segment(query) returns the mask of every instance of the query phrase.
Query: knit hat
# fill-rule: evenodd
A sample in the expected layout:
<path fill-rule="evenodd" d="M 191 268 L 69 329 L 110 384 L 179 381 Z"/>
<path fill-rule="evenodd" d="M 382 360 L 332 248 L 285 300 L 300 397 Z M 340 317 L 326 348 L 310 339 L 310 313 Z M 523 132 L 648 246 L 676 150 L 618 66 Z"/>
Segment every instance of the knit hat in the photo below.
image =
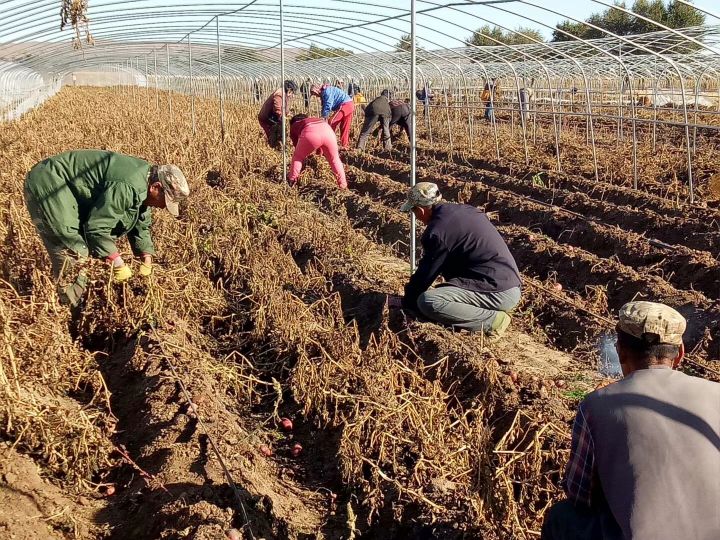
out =
<path fill-rule="evenodd" d="M 175 217 L 179 217 L 179 202 L 189 196 L 189 187 L 186 179 L 184 175 L 178 167 L 174 165 L 160 165 L 158 168 L 158 179 L 162 184 L 164 191 L 167 210 Z"/>
<path fill-rule="evenodd" d="M 686 328 L 686 319 L 674 309 L 663 304 L 645 301 L 637 301 L 625 304 L 619 311 L 619 318 L 618 329 L 638 339 L 642 339 L 645 334 L 657 335 L 659 344 L 679 345 L 683 344 L 682 336 Z"/>
<path fill-rule="evenodd" d="M 435 183 L 427 182 L 420 182 L 411 188 L 408 193 L 406 202 L 402 206 L 400 210 L 403 212 L 408 212 L 417 207 L 429 207 L 439 202 L 442 198 L 438 187 Z"/>

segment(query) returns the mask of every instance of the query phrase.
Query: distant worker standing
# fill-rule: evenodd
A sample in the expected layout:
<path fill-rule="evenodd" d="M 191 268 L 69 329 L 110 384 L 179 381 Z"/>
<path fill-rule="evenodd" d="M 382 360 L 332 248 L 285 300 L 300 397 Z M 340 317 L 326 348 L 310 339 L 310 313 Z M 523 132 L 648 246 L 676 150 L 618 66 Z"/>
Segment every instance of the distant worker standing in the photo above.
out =
<path fill-rule="evenodd" d="M 310 91 L 312 84 L 311 79 L 307 78 L 300 86 L 300 92 L 303 98 L 304 102 L 304 106 L 306 110 L 310 108 L 310 100 L 311 96 Z"/>
<path fill-rule="evenodd" d="M 288 181 L 291 186 L 295 185 L 304 166 L 304 160 L 314 152 L 320 152 L 328 162 L 336 178 L 338 187 L 342 189 L 348 188 L 344 168 L 340 157 L 335 133 L 325 120 L 318 118 L 313 118 L 303 114 L 297 114 L 290 121 L 290 137 L 295 147 L 288 177 Z"/>
<path fill-rule="evenodd" d="M 276 148 L 280 145 L 282 138 L 282 129 L 284 129 L 284 117 L 289 114 L 291 101 L 298 89 L 296 83 L 291 80 L 285 80 L 282 89 L 277 90 L 267 98 L 260 110 L 258 117 L 259 122 L 266 135 L 268 143 L 272 148 Z M 282 100 L 283 102 L 283 88 L 285 93 L 285 110 L 283 113 Z"/>
<path fill-rule="evenodd" d="M 153 165 L 141 159 L 113 152 L 97 150 L 75 150 L 52 156 L 35 165 L 26 176 L 24 193 L 28 211 L 49 255 L 54 279 L 57 283 L 61 301 L 74 307 L 81 303 L 88 282 L 84 267 L 89 256 L 104 258 L 112 264 L 114 281 L 123 282 L 129 280 L 133 273 L 121 256 L 115 242 L 120 236 L 127 235 L 134 255 L 142 258 L 139 274 L 148 277 L 152 271 L 152 259 L 155 253 L 150 234 L 151 207 L 165 208 L 176 218 L 179 213 L 179 203 L 189 195 L 189 188 L 186 180 L 179 168 L 173 165 Z"/>
<path fill-rule="evenodd" d="M 388 150 L 392 149 L 390 130 L 390 124 L 392 112 L 388 98 L 389 90 L 383 90 L 380 96 L 369 103 L 366 107 L 364 112 L 365 118 L 358 142 L 357 146 L 360 150 L 364 150 L 368 139 L 374 126 L 379 123 L 382 130 L 382 140 L 384 148 Z"/>
<path fill-rule="evenodd" d="M 532 96 L 532 91 L 528 88 L 522 87 L 519 91 L 519 100 L 521 115 L 521 117 L 523 124 L 527 121 L 529 112 L 530 104 L 530 100 Z"/>
<path fill-rule="evenodd" d="M 481 94 L 481 100 L 484 106 L 484 119 L 492 123 L 495 119 L 494 112 L 494 106 L 497 96 L 498 88 L 496 78 L 492 78 L 491 81 L 487 82 Z"/>
<path fill-rule="evenodd" d="M 720 537 L 720 384 L 677 371 L 684 355 L 683 335 L 687 324 L 682 315 L 667 305 L 645 301 L 635 301 L 624 305 L 620 310 L 616 327 L 618 356 L 624 379 L 590 393 L 580 404 L 574 421 L 570 454 L 563 483 L 568 499 L 553 506 L 546 515 L 541 540 L 611 540 L 615 539 L 660 540 L 714 540 Z"/>
<path fill-rule="evenodd" d="M 354 114 L 354 104 L 352 98 L 341 89 L 325 84 L 327 85 L 314 85 L 311 90 L 312 95 L 320 97 L 321 101 L 321 114 L 322 118 L 327 120 L 334 132 L 339 126 L 341 134 L 340 144 L 343 148 L 347 148 L 349 144 L 350 131 L 352 119 Z"/>
<path fill-rule="evenodd" d="M 458 329 L 484 332 L 494 338 L 501 336 L 510 324 L 511 318 L 508 313 L 519 303 L 521 296 L 521 278 L 516 264 L 505 242 L 485 214 L 473 206 L 443 202 L 437 184 L 421 181 L 410 189 L 407 200 L 400 210 L 405 212 L 412 211 L 415 217 L 427 226 L 422 237 L 423 256 L 405 288 L 405 293 L 401 301 L 402 308 L 418 312 L 431 320 Z M 443 276 L 444 282 L 433 289 L 429 289 L 438 276 Z M 390 303 L 397 308 L 397 300 L 393 299 Z"/>

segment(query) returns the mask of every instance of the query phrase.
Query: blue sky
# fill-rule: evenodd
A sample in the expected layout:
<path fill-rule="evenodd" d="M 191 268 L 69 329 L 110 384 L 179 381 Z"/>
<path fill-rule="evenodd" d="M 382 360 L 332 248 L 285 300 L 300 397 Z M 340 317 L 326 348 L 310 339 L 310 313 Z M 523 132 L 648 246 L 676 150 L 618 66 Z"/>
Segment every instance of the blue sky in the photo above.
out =
<path fill-rule="evenodd" d="M 410 0 L 284 0 L 287 24 L 286 39 L 299 38 L 289 45 L 306 46 L 311 40 L 326 47 L 337 41 L 338 46 L 359 51 L 388 50 L 409 27 L 408 18 L 387 21 L 379 25 L 355 28 L 337 35 L 325 32 L 328 28 L 355 24 L 395 14 L 410 8 Z M 418 16 L 418 33 L 420 44 L 426 48 L 457 47 L 477 28 L 485 24 L 495 24 L 510 28 L 519 26 L 534 27 L 549 37 L 555 24 L 565 18 L 586 19 L 591 13 L 606 10 L 605 3 L 591 0 L 529 0 L 522 2 L 511 0 L 484 5 L 467 1 L 457 0 L 453 6 Z M 248 2 L 231 2 L 218 0 L 202 3 L 198 0 L 89 0 L 91 21 L 90 28 L 97 37 L 103 36 L 138 40 L 179 41 L 188 30 L 198 28 L 211 19 L 213 12 L 235 10 Z M 5 16 L 0 22 L 0 41 L 33 39 L 63 41 L 71 36 L 69 29 L 59 33 L 58 0 L 0 0 L 0 10 Z M 226 41 L 245 46 L 269 47 L 278 41 L 277 0 L 257 0 L 243 13 L 223 19 L 223 35 Z M 696 0 L 695 6 L 720 14 L 720 2 L 716 0 Z M 214 23 L 197 36 L 200 42 L 214 40 Z M 418 11 L 447 3 L 417 0 Z M 708 24 L 720 24 L 720 19 L 708 17 Z M 542 5 L 555 13 L 534 7 L 530 4 Z M 144 30 L 154 25 L 163 31 Z M 108 20 L 108 16 L 122 20 Z"/>

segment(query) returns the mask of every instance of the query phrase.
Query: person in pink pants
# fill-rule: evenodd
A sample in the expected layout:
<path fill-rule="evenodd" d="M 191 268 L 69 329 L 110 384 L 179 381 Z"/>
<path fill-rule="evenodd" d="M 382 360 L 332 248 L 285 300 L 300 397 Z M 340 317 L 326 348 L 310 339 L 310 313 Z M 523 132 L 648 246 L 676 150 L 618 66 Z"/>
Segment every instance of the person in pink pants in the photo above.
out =
<path fill-rule="evenodd" d="M 323 118 L 313 118 L 303 114 L 299 114 L 290 119 L 290 137 L 295 147 L 288 177 L 288 181 L 291 186 L 296 185 L 299 176 L 303 168 L 305 159 L 314 152 L 322 154 L 328 162 L 336 178 L 338 187 L 342 189 L 348 188 L 343 164 L 340 159 L 337 141 L 334 130 Z"/>

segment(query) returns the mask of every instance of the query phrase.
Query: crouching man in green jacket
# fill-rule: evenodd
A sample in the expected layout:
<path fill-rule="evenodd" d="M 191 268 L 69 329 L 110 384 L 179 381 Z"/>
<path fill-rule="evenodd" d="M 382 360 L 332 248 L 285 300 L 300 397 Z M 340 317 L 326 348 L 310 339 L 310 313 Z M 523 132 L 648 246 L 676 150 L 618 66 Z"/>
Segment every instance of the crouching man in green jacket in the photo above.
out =
<path fill-rule="evenodd" d="M 126 234 L 135 257 L 141 257 L 140 274 L 148 277 L 152 271 L 152 258 L 155 253 L 149 230 L 151 223 L 151 207 L 166 208 L 176 218 L 179 213 L 179 202 L 189 196 L 189 188 L 183 173 L 174 165 L 153 165 L 141 159 L 113 152 L 96 150 L 75 150 L 50 157 L 36 164 L 26 176 L 24 193 L 27 207 L 33 222 L 48 252 L 61 301 L 74 307 L 79 305 L 84 295 L 87 279 L 84 267 L 89 256 L 106 259 L 112 264 L 114 282 L 124 282 L 131 278 L 132 272 L 120 255 L 115 242 L 120 237 Z"/>

